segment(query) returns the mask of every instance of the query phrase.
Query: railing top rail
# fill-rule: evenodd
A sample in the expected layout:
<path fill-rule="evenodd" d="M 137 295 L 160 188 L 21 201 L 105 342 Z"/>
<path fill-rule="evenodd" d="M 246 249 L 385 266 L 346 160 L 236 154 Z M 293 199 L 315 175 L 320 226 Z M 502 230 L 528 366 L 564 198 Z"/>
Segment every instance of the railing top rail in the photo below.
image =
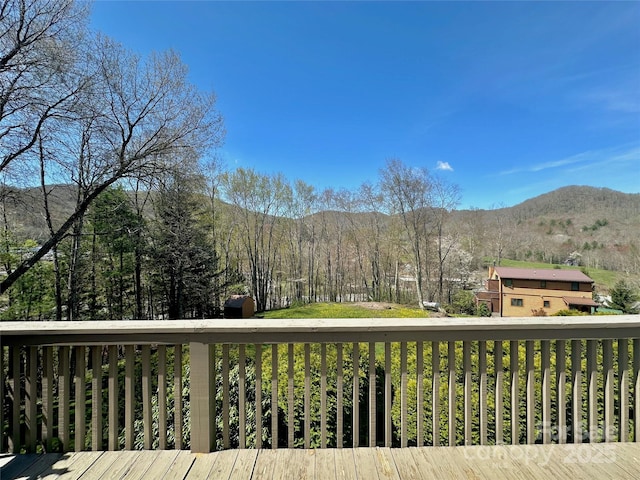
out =
<path fill-rule="evenodd" d="M 609 316 L 486 318 L 375 318 L 349 319 L 221 319 L 199 320 L 155 320 L 48 322 L 0 322 L 0 339 L 3 344 L 46 345 L 60 344 L 71 345 L 141 344 L 146 343 L 176 344 L 193 342 L 210 343 L 277 343 L 300 342 L 375 342 L 430 340 L 522 340 L 612 338 L 640 338 L 640 315 L 615 315 Z"/>

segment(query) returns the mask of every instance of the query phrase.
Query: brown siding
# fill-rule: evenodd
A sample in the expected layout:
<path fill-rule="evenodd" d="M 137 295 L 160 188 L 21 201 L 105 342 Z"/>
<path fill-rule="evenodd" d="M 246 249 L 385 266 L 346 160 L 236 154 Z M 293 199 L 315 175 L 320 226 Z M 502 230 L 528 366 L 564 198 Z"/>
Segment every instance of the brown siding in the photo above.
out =
<path fill-rule="evenodd" d="M 581 282 L 578 283 L 579 290 L 571 290 L 572 282 L 556 281 L 546 281 L 546 285 L 545 290 L 561 290 L 567 292 L 591 292 L 592 288 L 591 283 Z M 542 288 L 540 280 L 517 280 L 513 280 L 513 288 L 521 288 L 538 289 Z"/>

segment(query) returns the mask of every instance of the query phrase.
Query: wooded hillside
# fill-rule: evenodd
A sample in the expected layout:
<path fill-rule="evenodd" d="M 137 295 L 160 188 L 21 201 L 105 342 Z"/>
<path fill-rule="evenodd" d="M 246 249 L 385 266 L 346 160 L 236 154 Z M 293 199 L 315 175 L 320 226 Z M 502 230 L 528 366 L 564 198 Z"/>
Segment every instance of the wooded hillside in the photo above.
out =
<path fill-rule="evenodd" d="M 259 299 L 261 310 L 282 307 L 294 302 L 333 301 L 374 301 L 416 302 L 416 272 L 410 234 L 403 226 L 403 213 L 391 211 L 381 195 L 367 197 L 361 192 L 315 192 L 312 187 L 298 184 L 291 188 L 285 180 L 243 171 L 245 183 L 236 186 L 235 196 L 229 195 L 233 173 L 220 173 L 212 179 L 220 185 L 207 194 L 205 177 L 177 178 L 150 192 L 115 189 L 106 192 L 88 214 L 82 242 L 84 252 L 80 268 L 79 316 L 97 318 L 169 317 L 216 316 L 225 297 L 233 293 L 248 293 Z M 416 233 L 423 260 L 424 299 L 450 303 L 458 290 L 477 288 L 486 274 L 486 265 L 508 259 L 555 263 L 573 262 L 578 267 L 619 270 L 634 283 L 640 275 L 640 258 L 637 234 L 640 230 L 640 195 L 595 188 L 569 186 L 512 206 L 491 210 L 461 210 L 424 207 L 425 229 Z M 19 245 L 36 245 L 48 236 L 42 209 L 42 191 L 36 188 L 24 189 L 6 188 L 1 192 L 5 233 L 4 262 L 5 269 L 30 252 Z M 10 293 L 4 317 L 24 316 L 52 318 L 55 304 L 54 280 L 48 287 L 32 288 L 55 273 L 51 256 Z M 72 186 L 58 185 L 48 187 L 49 211 L 55 224 L 73 213 L 76 195 Z M 57 252 L 63 308 L 59 312 L 64 319 L 68 297 L 68 237 Z M 272 198 L 261 198 L 259 189 L 246 187 L 251 184 L 272 193 Z M 600 293 L 606 293 L 606 285 L 596 285 Z M 182 222 L 179 231 L 166 235 Z M 306 186 L 307 204 L 302 201 Z"/>

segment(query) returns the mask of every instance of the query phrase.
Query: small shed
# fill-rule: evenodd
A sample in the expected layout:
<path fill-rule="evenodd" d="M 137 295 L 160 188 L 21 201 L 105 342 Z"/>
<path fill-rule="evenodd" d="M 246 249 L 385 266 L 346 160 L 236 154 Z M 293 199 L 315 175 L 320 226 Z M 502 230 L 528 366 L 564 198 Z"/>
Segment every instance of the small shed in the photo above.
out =
<path fill-rule="evenodd" d="M 253 299 L 249 296 L 239 295 L 233 295 L 224 303 L 224 318 L 249 318 L 253 316 L 255 311 L 255 307 Z"/>

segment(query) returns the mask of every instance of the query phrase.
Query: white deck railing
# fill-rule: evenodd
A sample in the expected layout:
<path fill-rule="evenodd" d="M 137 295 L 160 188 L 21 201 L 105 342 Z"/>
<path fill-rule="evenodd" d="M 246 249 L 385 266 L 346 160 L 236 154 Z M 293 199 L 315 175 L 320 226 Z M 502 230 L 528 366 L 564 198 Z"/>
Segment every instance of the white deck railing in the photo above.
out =
<path fill-rule="evenodd" d="M 207 320 L 92 322 L 0 322 L 2 450 L 12 452 L 59 449 L 84 450 L 172 448 L 206 452 L 222 448 L 332 447 L 531 443 L 559 443 L 589 441 L 640 441 L 640 316 L 597 316 L 585 317 L 382 319 Z"/>

